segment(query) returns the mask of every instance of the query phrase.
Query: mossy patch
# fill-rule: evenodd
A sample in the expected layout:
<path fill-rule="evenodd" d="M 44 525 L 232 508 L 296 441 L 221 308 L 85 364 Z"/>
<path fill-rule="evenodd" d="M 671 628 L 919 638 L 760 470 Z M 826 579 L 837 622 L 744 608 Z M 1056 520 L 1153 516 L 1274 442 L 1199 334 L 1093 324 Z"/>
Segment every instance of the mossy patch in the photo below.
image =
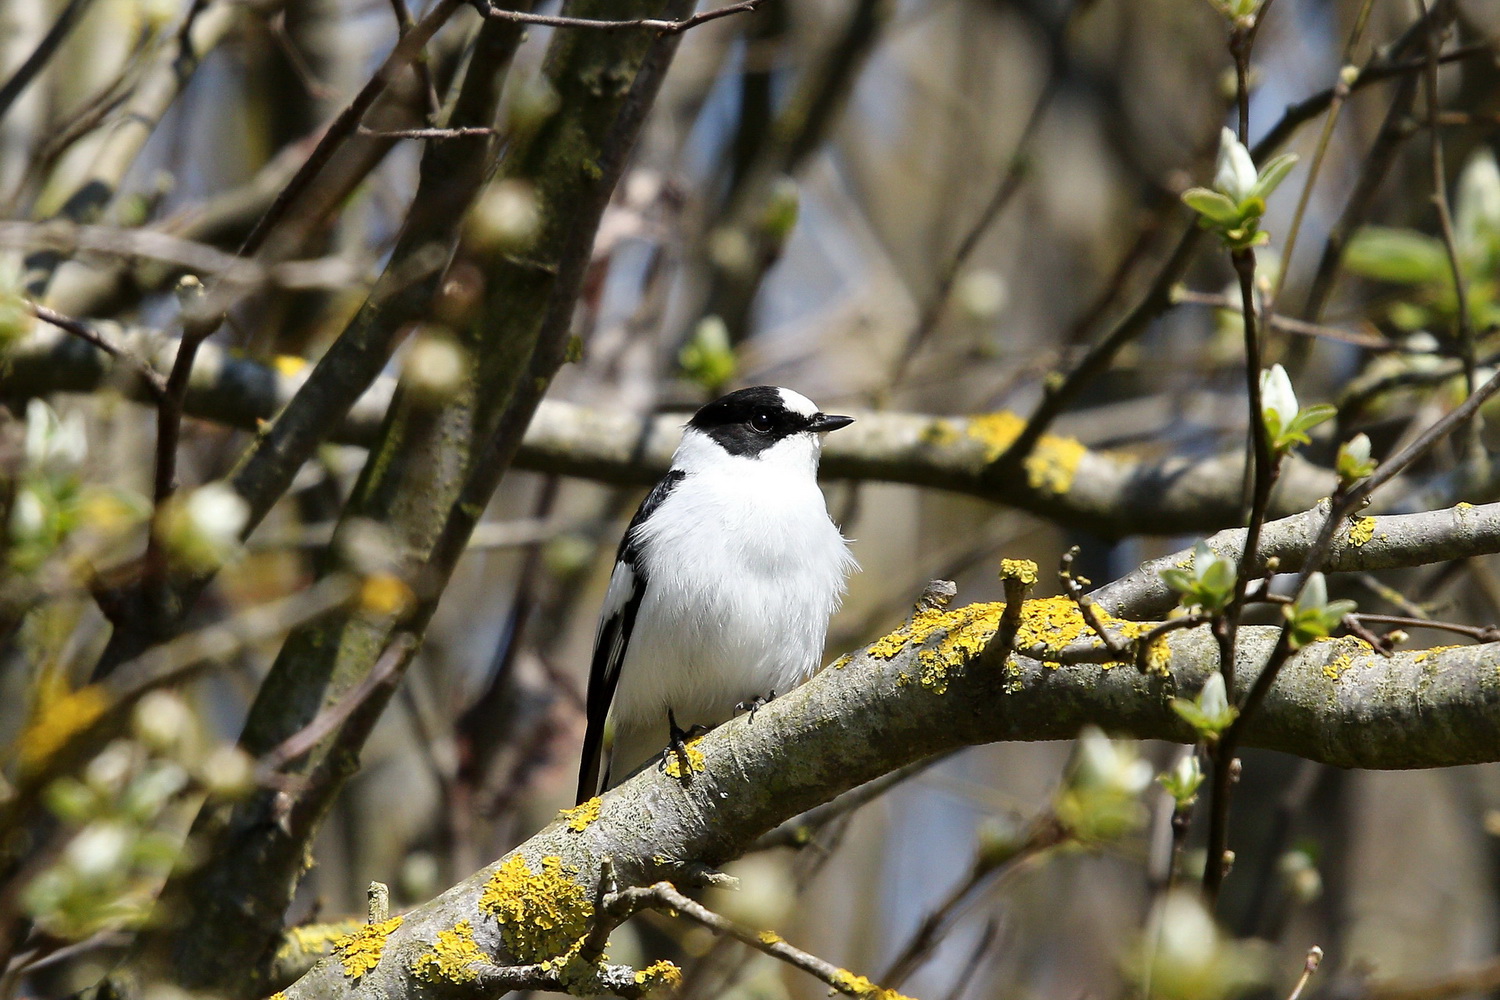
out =
<path fill-rule="evenodd" d="M 523 857 L 515 855 L 499 865 L 485 884 L 478 903 L 480 910 L 496 918 L 506 949 L 520 963 L 549 963 L 566 958 L 578 947 L 588 930 L 595 909 L 582 886 L 573 880 L 560 856 L 542 857 L 540 871 L 533 872 Z"/>
<path fill-rule="evenodd" d="M 575 807 L 565 808 L 559 812 L 559 818 L 564 820 L 569 830 L 580 833 L 587 829 L 599 817 L 602 803 L 602 799 L 596 796 Z"/>
<path fill-rule="evenodd" d="M 479 977 L 475 966 L 489 964 L 489 957 L 477 946 L 471 922 L 465 920 L 457 923 L 452 929 L 439 932 L 437 939 L 429 950 L 418 957 L 412 968 L 415 976 L 428 982 L 462 984 L 473 982 Z"/>
<path fill-rule="evenodd" d="M 385 942 L 388 936 L 404 922 L 402 916 L 396 916 L 384 921 L 362 925 L 352 933 L 343 936 L 333 943 L 333 951 L 338 957 L 345 976 L 352 979 L 360 978 L 377 967 L 382 956 Z"/>

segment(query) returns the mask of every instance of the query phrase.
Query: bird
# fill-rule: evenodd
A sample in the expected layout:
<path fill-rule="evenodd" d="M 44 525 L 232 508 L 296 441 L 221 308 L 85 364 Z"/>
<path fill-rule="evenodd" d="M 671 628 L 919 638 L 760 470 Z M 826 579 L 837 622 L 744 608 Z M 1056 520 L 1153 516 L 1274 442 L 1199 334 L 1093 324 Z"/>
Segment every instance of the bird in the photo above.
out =
<path fill-rule="evenodd" d="M 683 736 L 679 721 L 694 730 L 716 726 L 747 705 L 752 709 L 808 678 L 820 665 L 829 619 L 842 603 L 849 574 L 858 568 L 847 541 L 832 520 L 816 478 L 824 434 L 852 424 L 853 417 L 824 413 L 809 398 L 785 387 L 757 386 L 733 391 L 700 407 L 688 422 L 668 471 L 642 502 L 622 537 L 599 619 L 586 698 L 586 727 L 578 783 L 579 804 L 619 783 Z"/>

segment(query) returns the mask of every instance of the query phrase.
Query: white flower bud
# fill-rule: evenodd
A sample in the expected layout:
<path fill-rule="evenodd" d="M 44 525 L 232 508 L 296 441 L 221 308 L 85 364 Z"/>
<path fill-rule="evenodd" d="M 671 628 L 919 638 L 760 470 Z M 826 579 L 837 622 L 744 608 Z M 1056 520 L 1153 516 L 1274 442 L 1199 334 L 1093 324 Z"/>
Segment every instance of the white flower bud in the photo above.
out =
<path fill-rule="evenodd" d="M 1315 572 L 1309 578 L 1296 604 L 1299 609 L 1327 607 L 1328 602 L 1326 582 L 1324 575 L 1320 572 Z"/>
<path fill-rule="evenodd" d="M 1214 188 L 1231 198 L 1237 204 L 1248 197 L 1258 178 L 1258 174 L 1252 158 L 1246 147 L 1238 141 L 1233 131 L 1225 127 L 1221 131 L 1221 142 L 1217 158 Z"/>
<path fill-rule="evenodd" d="M 1479 254 L 1490 241 L 1500 241 L 1500 168 L 1492 151 L 1481 146 L 1464 167 L 1457 186 L 1455 227 L 1458 244 L 1468 254 Z"/>
<path fill-rule="evenodd" d="M 110 822 L 92 824 L 81 831 L 70 841 L 65 851 L 66 862 L 80 877 L 90 880 L 100 880 L 119 873 L 128 860 L 127 856 L 133 836 L 123 824 Z"/>
<path fill-rule="evenodd" d="M 44 502 L 34 489 L 23 487 L 18 492 L 12 505 L 10 529 L 12 537 L 17 540 L 34 539 L 41 535 L 47 524 L 47 511 Z"/>
<path fill-rule="evenodd" d="M 1279 363 L 1261 372 L 1260 383 L 1262 412 L 1266 414 L 1274 413 L 1278 419 L 1280 428 L 1284 430 L 1292 424 L 1300 409 L 1289 376 Z"/>
<path fill-rule="evenodd" d="M 135 766 L 135 756 L 131 744 L 123 740 L 116 740 L 99 753 L 85 768 L 84 777 L 88 785 L 103 796 L 114 797 L 122 792 Z"/>
<path fill-rule="evenodd" d="M 1369 462 L 1371 455 L 1371 442 L 1367 435 L 1362 432 L 1357 434 L 1343 445 L 1346 453 L 1352 461 L 1361 465 Z"/>
<path fill-rule="evenodd" d="M 37 470 L 54 473 L 75 471 L 86 459 L 87 445 L 82 412 L 72 411 L 64 418 L 59 418 L 56 412 L 40 398 L 28 401 L 24 450 L 29 465 Z"/>
<path fill-rule="evenodd" d="M 155 691 L 146 695 L 136 707 L 133 716 L 134 730 L 143 743 L 155 750 L 166 751 L 176 747 L 189 733 L 193 724 L 193 717 L 191 711 L 179 696 L 165 691 Z"/>
<path fill-rule="evenodd" d="M 248 793 L 254 786 L 254 763 L 244 751 L 232 745 L 224 745 L 210 753 L 202 764 L 200 776 L 210 795 L 219 798 L 238 798 Z"/>
<path fill-rule="evenodd" d="M 987 269 L 976 269 L 964 273 L 959 279 L 955 292 L 955 299 L 969 318 L 981 322 L 993 319 L 999 315 L 1009 301 L 1009 290 L 1004 278 L 995 271 Z"/>
<path fill-rule="evenodd" d="M 415 338 L 406 356 L 403 373 L 408 385 L 426 400 L 438 402 L 451 398 L 462 385 L 468 362 L 463 348 L 441 330 L 425 329 Z"/>
<path fill-rule="evenodd" d="M 194 490 L 186 500 L 186 510 L 195 527 L 213 544 L 231 547 L 238 543 L 239 536 L 249 519 L 250 511 L 248 503 L 234 489 L 224 482 L 213 482 Z"/>
<path fill-rule="evenodd" d="M 1132 743 L 1112 740 L 1096 727 L 1090 725 L 1082 731 L 1079 738 L 1079 762 L 1075 778 L 1075 784 L 1128 796 L 1136 795 L 1145 789 L 1152 779 L 1152 771 L 1150 765 L 1138 757 Z"/>
<path fill-rule="evenodd" d="M 1210 719 L 1221 719 L 1229 710 L 1229 706 L 1225 681 L 1222 673 L 1216 672 L 1209 676 L 1198 696 L 1198 704 L 1203 714 Z"/>
<path fill-rule="evenodd" d="M 1219 943 L 1218 928 L 1196 894 L 1182 890 L 1171 892 L 1161 904 L 1157 962 L 1176 969 L 1202 969 L 1215 959 Z"/>
<path fill-rule="evenodd" d="M 525 248 L 535 240 L 541 225 L 541 216 L 534 188 L 525 181 L 506 179 L 492 184 L 479 196 L 471 211 L 466 228 L 467 235 L 473 244 L 487 251 L 505 252 Z"/>

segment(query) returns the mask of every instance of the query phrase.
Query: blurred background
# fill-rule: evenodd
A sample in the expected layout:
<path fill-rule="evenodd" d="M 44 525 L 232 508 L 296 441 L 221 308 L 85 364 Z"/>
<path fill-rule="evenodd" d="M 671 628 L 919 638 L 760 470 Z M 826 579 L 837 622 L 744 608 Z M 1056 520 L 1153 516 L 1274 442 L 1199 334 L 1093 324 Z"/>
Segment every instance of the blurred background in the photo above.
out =
<path fill-rule="evenodd" d="M 1092 448 L 1195 457 L 1236 452 L 1245 438 L 1240 320 L 1227 257 L 1207 243 L 1173 275 L 1168 260 L 1191 221 L 1178 195 L 1211 179 L 1221 126 L 1235 123 L 1226 14 L 1209 0 L 768 0 L 758 9 L 689 30 L 603 220 L 574 326 L 583 348 L 549 395 L 615 414 L 685 413 L 726 387 L 791 385 L 831 411 L 874 409 L 945 415 L 1033 409 L 1049 372 L 1066 370 L 1163 279 L 1175 295 L 1055 425 Z M 1340 417 L 1304 454 L 1327 467 L 1342 435 L 1366 430 L 1381 456 L 1459 398 L 1452 283 L 1410 248 L 1435 238 L 1431 130 L 1442 137 L 1445 191 L 1474 251 L 1465 257 L 1480 362 L 1496 350 L 1500 185 L 1493 158 L 1500 122 L 1500 5 L 1481 0 L 1448 4 L 1434 123 L 1422 87 L 1421 3 L 1275 0 L 1255 40 L 1249 132 L 1252 146 L 1297 105 L 1336 86 L 1342 69 L 1395 55 L 1407 71 L 1350 92 L 1325 137 L 1326 112 L 1279 136 L 1302 162 L 1268 204 L 1261 290 L 1287 324 L 1272 324 L 1267 357 L 1287 365 L 1302 401 L 1339 403 Z M 506 475 L 450 585 L 419 653 L 317 840 L 292 922 L 362 915 L 367 882 L 388 881 L 397 907 L 421 902 L 518 843 L 571 803 L 590 648 L 615 545 L 642 491 L 518 470 Z M 103 169 L 119 186 L 88 221 L 178 236 L 231 253 L 395 41 L 393 5 L 382 0 L 212 3 L 215 34 L 186 85 L 126 163 L 103 162 L 107 137 L 188 9 L 179 0 L 7 0 L 0 8 L 0 83 L 11 77 L 61 15 L 77 23 L 36 79 L 0 107 L 0 212 L 7 221 L 48 220 Z M 1350 773 L 1264 752 L 1246 752 L 1230 842 L 1237 858 L 1219 911 L 1224 935 L 1266 944 L 1198 943 L 1256 971 L 1160 988 L 1205 997 L 1246 988 L 1285 996 L 1314 944 L 1328 954 L 1314 993 L 1394 996 L 1393 979 L 1425 984 L 1425 996 L 1463 995 L 1454 970 L 1487 969 L 1472 995 L 1500 990 L 1500 770 Z M 710 904 L 876 980 L 977 863 L 1049 806 L 1069 765 L 1069 744 L 976 747 L 924 770 L 798 848 L 765 850 L 734 865 L 746 888 Z M 1055 850 L 977 881 L 900 989 L 925 998 L 1112 996 L 1142 988 L 1138 943 L 1160 898 L 1172 801 L 1153 784 L 1131 829 L 1087 849 Z M 1104 538 L 982 501 L 900 484 L 830 481 L 825 492 L 863 568 L 830 632 L 828 660 L 898 625 L 929 578 L 954 579 L 961 602 L 998 599 L 1001 555 L 1052 565 L 1076 543 L 1082 573 L 1101 583 L 1195 538 Z M 334 164 L 327 211 L 286 237 L 285 254 L 322 268 L 243 298 L 213 341 L 235 356 L 295 374 L 346 326 L 389 254 L 415 189 L 423 141 L 366 132 Z M 134 748 L 80 782 L 119 790 L 176 760 L 184 775 L 130 828 L 180 833 L 216 779 L 202 761 L 234 738 L 278 644 L 255 643 L 138 719 Z M 365 452 L 327 444 L 202 600 L 191 621 L 200 625 L 307 586 Z M 61 586 L 7 633 L 0 657 L 0 746 L 14 746 L 45 694 L 84 683 L 109 627 L 87 594 Z M 115 887 L 78 873 L 24 898 L 29 919 L 90 946 L 0 984 L 10 995 L 62 995 L 95 980 L 150 895 L 150 862 Z M 48 396 L 63 464 L 125 510 L 150 491 L 154 413 L 109 390 Z M 66 316 L 170 329 L 180 268 L 134 255 L 77 253 L 56 269 L 44 301 Z M 660 920 L 616 934 L 615 959 L 674 947 L 687 956 L 684 997 L 817 997 L 824 988 L 793 969 Z M 1477 559 L 1339 583 L 1367 609 L 1408 609 L 1484 625 L 1500 618 L 1500 563 Z M 464 8 L 431 41 L 426 62 L 372 110 L 368 129 L 423 128 L 462 68 L 480 18 Z M 188 486 L 223 478 L 249 438 L 244 432 L 188 419 L 179 472 Z M 505 114 L 528 113 L 553 27 L 531 26 L 506 83 Z M 1449 502 L 1496 498 L 1484 478 L 1451 483 L 1460 455 L 1437 456 L 1422 481 Z M 7 464 L 21 478 L 21 431 L 49 418 L 25 407 L 36 391 L 10 381 Z M 0 234 L 10 288 L 25 286 L 35 231 Z M 69 563 L 83 543 L 60 533 L 13 573 Z M 1396 246 L 1360 242 L 1341 268 L 1329 242 L 1348 243 L 1367 223 L 1389 228 Z M 100 528 L 89 557 L 136 544 Z M 1147 744 L 1134 751 L 1165 769 L 1175 749 Z M 1182 866 L 1201 867 L 1201 816 Z M 86 826 L 95 814 L 79 805 L 63 820 Z M 1432 504 L 1417 492 L 1389 506 Z M 1417 631 L 1415 645 L 1454 641 Z"/>

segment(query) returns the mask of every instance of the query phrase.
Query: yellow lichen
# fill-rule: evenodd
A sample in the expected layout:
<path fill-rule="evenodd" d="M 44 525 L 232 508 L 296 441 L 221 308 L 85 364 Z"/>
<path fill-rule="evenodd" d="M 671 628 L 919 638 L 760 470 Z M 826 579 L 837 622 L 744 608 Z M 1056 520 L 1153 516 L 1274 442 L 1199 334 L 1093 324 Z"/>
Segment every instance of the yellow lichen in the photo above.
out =
<path fill-rule="evenodd" d="M 1348 668 L 1352 659 L 1351 654 L 1346 652 L 1338 655 L 1326 661 L 1322 669 L 1325 676 L 1332 680 L 1338 680 L 1344 670 Z"/>
<path fill-rule="evenodd" d="M 1145 664 L 1147 672 L 1166 677 L 1170 672 L 1170 649 L 1166 635 L 1159 635 L 1148 643 L 1145 653 Z"/>
<path fill-rule="evenodd" d="M 1014 579 L 1027 586 L 1034 586 L 1038 580 L 1038 567 L 1034 561 L 1022 559 L 1002 559 L 1000 573 L 1001 579 Z"/>
<path fill-rule="evenodd" d="M 956 609 L 925 609 L 917 612 L 904 626 L 872 643 L 866 652 L 874 658 L 891 659 L 909 646 L 917 647 L 918 682 L 936 694 L 945 694 L 951 673 L 983 650 L 998 630 L 1005 607 L 1004 603 L 980 603 Z M 1025 601 L 1014 647 L 1018 651 L 1054 655 L 1082 638 L 1098 641 L 1075 602 L 1066 595 Z M 1096 607 L 1099 622 L 1126 641 L 1147 633 L 1153 625 L 1119 619 Z"/>
<path fill-rule="evenodd" d="M 476 945 L 472 924 L 465 920 L 459 922 L 450 930 L 441 931 L 431 949 L 420 956 L 412 966 L 414 974 L 427 982 L 462 984 L 476 981 L 479 972 L 473 966 L 489 963 L 489 957 Z"/>
<path fill-rule="evenodd" d="M 376 968 L 381 958 L 387 937 L 402 924 L 403 917 L 396 916 L 384 921 L 361 925 L 357 930 L 341 937 L 333 943 L 333 951 L 338 957 L 346 978 L 359 978 Z"/>
<path fill-rule="evenodd" d="M 1464 502 L 1460 502 L 1455 505 L 1455 509 L 1459 511 L 1465 511 L 1473 509 L 1473 504 L 1465 501 Z"/>
<path fill-rule="evenodd" d="M 660 960 L 636 972 L 634 977 L 636 984 L 650 989 L 662 985 L 672 988 L 679 986 L 683 978 L 681 969 L 670 961 Z"/>
<path fill-rule="evenodd" d="M 939 446 L 945 446 L 953 444 L 960 439 L 961 433 L 952 420 L 939 420 L 931 421 L 922 431 L 920 437 L 923 442 Z"/>
<path fill-rule="evenodd" d="M 1362 547 L 1373 538 L 1376 524 L 1376 518 L 1367 516 L 1353 520 L 1349 530 L 1349 543 L 1357 548 Z"/>
<path fill-rule="evenodd" d="M 1024 463 L 1029 485 L 1034 489 L 1058 495 L 1065 494 L 1072 486 L 1077 469 L 1087 450 L 1077 439 L 1043 434 L 1036 443 Z M 978 415 L 967 420 L 967 435 L 983 444 L 986 462 L 992 462 L 1003 454 L 1021 433 L 1027 422 L 1008 410 Z"/>
<path fill-rule="evenodd" d="M 758 937 L 761 942 L 768 945 L 783 943 L 784 939 L 776 932 L 767 930 L 759 932 Z"/>
<path fill-rule="evenodd" d="M 842 655 L 830 665 L 832 669 L 841 670 L 852 661 L 852 655 L 847 653 Z"/>
<path fill-rule="evenodd" d="M 582 832 L 599 817 L 602 801 L 600 797 L 596 796 L 577 806 L 561 810 L 559 816 L 573 832 Z"/>
<path fill-rule="evenodd" d="M 285 991 L 278 991 L 270 996 L 267 1000 L 287 1000 Z"/>
<path fill-rule="evenodd" d="M 864 976 L 856 975 L 840 968 L 834 975 L 834 988 L 848 995 L 868 1000 L 912 1000 L 896 991 L 879 987 Z"/>
<path fill-rule="evenodd" d="M 108 704 L 108 700 L 102 689 L 95 684 L 43 700 L 38 706 L 31 723 L 19 738 L 17 750 L 21 769 L 28 772 L 38 770 L 76 735 L 90 727 L 100 718 Z"/>
<path fill-rule="evenodd" d="M 487 881 L 479 899 L 479 908 L 496 919 L 506 948 L 516 960 L 523 963 L 542 962 L 566 957 L 580 945 L 589 928 L 595 908 L 582 887 L 572 879 L 560 856 L 548 856 L 541 859 L 541 871 L 533 872 L 523 857 L 515 855 L 499 865 Z"/>
<path fill-rule="evenodd" d="M 1361 657 L 1375 653 L 1374 647 L 1365 640 L 1354 637 L 1342 637 L 1338 638 L 1316 640 L 1321 643 L 1332 643 L 1336 651 L 1326 660 L 1322 669 L 1323 674 L 1331 680 L 1338 681 L 1353 664 L 1355 657 Z"/>
<path fill-rule="evenodd" d="M 1413 664 L 1421 664 L 1433 656 L 1452 649 L 1460 648 L 1460 645 L 1444 645 L 1429 648 L 1415 652 L 1412 660 Z"/>
<path fill-rule="evenodd" d="M 706 765 L 706 757 L 697 745 L 701 740 L 701 736 L 685 742 L 682 754 L 675 749 L 667 749 L 663 765 L 663 772 L 674 778 L 683 779 L 691 773 L 703 772 Z M 687 775 L 683 770 L 683 760 L 685 756 L 687 765 Z"/>
<path fill-rule="evenodd" d="M 364 924 L 355 920 L 344 920 L 331 923 L 310 924 L 288 928 L 277 951 L 277 959 L 286 959 L 298 956 L 322 955 L 329 953 L 339 940 L 357 931 Z"/>

